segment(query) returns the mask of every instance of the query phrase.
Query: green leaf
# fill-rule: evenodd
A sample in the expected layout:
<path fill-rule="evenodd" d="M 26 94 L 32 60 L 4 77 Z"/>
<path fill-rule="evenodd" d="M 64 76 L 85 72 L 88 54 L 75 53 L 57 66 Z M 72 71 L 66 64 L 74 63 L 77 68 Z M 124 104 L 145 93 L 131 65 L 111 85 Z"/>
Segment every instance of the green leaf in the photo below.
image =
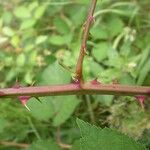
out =
<path fill-rule="evenodd" d="M 29 3 L 28 8 L 30 12 L 35 10 L 38 6 L 38 4 L 39 6 L 38 1 L 33 1 Z"/>
<path fill-rule="evenodd" d="M 109 17 L 107 21 L 106 26 L 110 28 L 108 28 L 109 32 L 109 36 L 112 37 L 116 36 L 117 35 L 123 31 L 124 24 L 123 24 L 122 20 L 118 17 L 110 16 L 112 17 Z"/>
<path fill-rule="evenodd" d="M 22 22 L 21 25 L 20 29 L 22 30 L 30 28 L 34 26 L 36 22 L 37 21 L 32 18 L 28 19 L 27 19 Z"/>
<path fill-rule="evenodd" d="M 27 72 L 26 73 L 24 79 L 27 84 L 32 84 L 33 80 L 33 76 L 31 72 L 29 71 Z"/>
<path fill-rule="evenodd" d="M 40 7 L 39 5 L 35 11 L 34 15 L 35 19 L 38 19 L 42 17 L 46 9 L 46 5 L 41 5 Z"/>
<path fill-rule="evenodd" d="M 108 51 L 107 56 L 108 54 L 108 61 L 107 65 L 109 65 L 119 69 L 122 69 L 122 65 L 124 65 L 124 59 L 121 57 L 120 56 L 117 50 L 112 48 L 111 47 Z"/>
<path fill-rule="evenodd" d="M 66 12 L 69 16 L 69 17 L 72 21 L 74 26 L 77 27 L 82 24 L 83 24 L 83 23 L 85 20 L 86 15 L 87 11 L 85 8 L 86 7 L 81 7 L 78 5 L 72 5 L 72 7 L 69 7 L 65 10 Z M 77 12 L 78 9 L 78 14 Z"/>
<path fill-rule="evenodd" d="M 31 66 L 37 65 L 36 59 L 37 57 L 37 51 L 32 51 L 29 53 L 28 60 L 28 64 L 33 65 Z"/>
<path fill-rule="evenodd" d="M 7 124 L 7 122 L 4 118 L 0 118 L 0 132 L 1 134 L 4 130 Z"/>
<path fill-rule="evenodd" d="M 6 11 L 5 13 L 4 11 L 2 17 L 4 24 L 10 25 L 8 24 L 11 24 L 13 17 L 12 13 L 10 12 L 12 11 Z"/>
<path fill-rule="evenodd" d="M 109 34 L 108 33 L 107 29 L 103 27 L 97 26 L 95 27 L 93 27 L 90 31 L 91 34 L 94 39 L 108 39 Z"/>
<path fill-rule="evenodd" d="M 56 106 L 58 110 L 56 110 L 57 115 L 53 118 L 53 124 L 54 126 L 58 126 L 66 121 L 71 115 L 79 103 L 80 102 L 77 98 L 76 96 L 62 96 L 60 97 L 55 97 L 55 108 Z"/>
<path fill-rule="evenodd" d="M 28 106 L 31 110 L 32 115 L 38 119 L 43 120 L 47 120 L 51 118 L 54 126 L 58 126 L 66 121 L 71 115 L 79 103 L 80 102 L 77 98 L 76 96 L 53 96 L 49 97 L 45 97 L 41 99 L 42 104 L 37 101 L 31 99 L 28 103 Z M 42 74 L 40 82 L 40 84 L 49 84 L 47 83 L 56 84 L 62 84 L 70 81 L 71 78 L 70 73 L 65 70 L 56 62 L 48 66 Z"/>
<path fill-rule="evenodd" d="M 19 47 L 20 39 L 18 35 L 16 35 L 11 38 L 11 43 L 15 48 L 18 47 Z"/>
<path fill-rule="evenodd" d="M 55 25 L 57 31 L 62 34 L 68 34 L 70 30 L 69 27 L 65 21 L 59 17 L 55 17 L 54 21 L 54 25 Z"/>
<path fill-rule="evenodd" d="M 138 79 L 137 84 L 141 85 L 144 81 L 146 77 L 150 71 L 150 58 L 145 64 L 141 70 L 140 71 Z"/>
<path fill-rule="evenodd" d="M 120 50 L 120 55 L 124 56 L 125 57 L 129 57 L 129 55 L 131 51 L 131 43 L 128 39 L 128 41 L 124 42 L 121 47 Z"/>
<path fill-rule="evenodd" d="M 5 78 L 5 79 L 8 83 L 9 80 L 9 82 L 14 78 L 16 77 L 16 71 L 15 73 L 14 68 L 10 69 Z"/>
<path fill-rule="evenodd" d="M 89 61 L 89 64 L 90 70 L 93 75 L 93 77 L 97 77 L 99 73 L 100 74 L 103 70 L 103 69 L 101 65 L 97 63 L 92 60 L 93 61 Z"/>
<path fill-rule="evenodd" d="M 59 97 L 55 96 L 56 97 L 52 97 L 53 103 L 54 106 L 51 106 L 55 108 L 55 114 L 56 114 L 54 118 L 53 119 L 53 125 L 56 126 L 60 125 L 62 123 L 67 119 L 68 119 L 76 107 L 79 103 L 79 100 L 75 97 L 77 96 L 63 96 Z M 71 78 L 70 73 L 63 68 L 56 62 L 47 67 L 47 69 L 43 72 L 41 80 L 42 84 L 48 84 L 46 83 L 57 84 L 61 84 L 65 83 L 70 82 Z"/>
<path fill-rule="evenodd" d="M 40 140 L 38 141 L 37 141 L 30 145 L 28 149 L 26 150 L 62 150 L 60 148 L 54 141 L 50 140 Z"/>
<path fill-rule="evenodd" d="M 58 35 L 53 35 L 49 37 L 49 42 L 54 45 L 59 46 L 66 44 L 69 44 L 72 39 L 72 34 L 70 34 L 62 36 Z"/>
<path fill-rule="evenodd" d="M 75 97 L 77 96 L 52 96 L 50 97 L 46 97 L 40 98 L 41 102 L 41 103 L 34 98 L 30 99 L 27 104 L 31 111 L 31 114 L 36 118 L 40 120 L 45 120 L 45 121 L 50 119 L 51 117 L 53 121 L 53 126 L 58 126 L 63 123 L 70 117 L 74 110 L 76 108 L 80 101 Z"/>
<path fill-rule="evenodd" d="M 137 71 L 139 74 L 141 71 L 141 70 L 148 59 L 149 59 L 150 55 L 150 47 L 148 44 L 148 47 L 144 49 L 142 53 L 140 62 L 138 66 Z"/>
<path fill-rule="evenodd" d="M 36 118 L 40 120 L 47 120 L 53 116 L 55 112 L 54 107 L 52 100 L 54 100 L 50 97 L 42 97 L 44 98 L 40 98 L 40 99 L 42 103 L 40 103 L 40 102 L 35 99 L 37 98 L 31 98 L 28 102 L 27 104 L 31 111 L 31 114 Z"/>
<path fill-rule="evenodd" d="M 19 67 L 24 66 L 26 58 L 25 59 L 25 54 L 21 53 L 22 54 L 19 54 L 16 60 L 17 66 L 21 66 Z"/>
<path fill-rule="evenodd" d="M 107 58 L 107 54 L 109 49 L 110 49 L 110 47 L 109 43 L 105 42 L 102 42 L 98 44 L 93 48 L 92 52 L 93 56 L 97 59 L 96 60 L 100 62 L 106 58 Z"/>
<path fill-rule="evenodd" d="M 76 140 L 73 144 L 71 150 L 80 150 L 80 140 Z"/>
<path fill-rule="evenodd" d="M 99 129 L 100 130 L 102 129 L 95 126 L 90 125 L 89 123 L 85 122 L 84 121 L 79 119 L 78 117 L 76 120 L 78 126 L 80 130 L 81 137 L 87 136 L 88 137 L 91 133 L 95 131 L 96 133 Z"/>
<path fill-rule="evenodd" d="M 98 149 L 105 150 L 141 150 L 146 150 L 146 148 L 141 144 L 137 142 L 125 135 L 114 130 L 107 128 L 102 129 L 95 126 L 90 125 L 87 123 L 86 123 L 79 119 L 77 119 L 77 123 L 80 129 L 80 130 L 82 137 L 80 140 L 81 149 L 84 150 L 100 150 Z"/>
<path fill-rule="evenodd" d="M 36 43 L 35 41 L 36 44 L 40 44 L 46 41 L 47 37 L 48 36 L 40 35 L 42 36 L 38 36 L 36 39 Z"/>
<path fill-rule="evenodd" d="M 100 72 L 102 73 L 99 74 L 99 78 L 98 79 L 104 83 L 111 83 L 113 79 L 119 79 L 121 74 L 121 71 L 119 69 L 113 68 L 108 68 L 110 69 L 106 69 Z"/>
<path fill-rule="evenodd" d="M 58 64 L 58 62 L 53 62 L 55 63 L 50 64 L 43 72 L 41 76 L 41 78 L 40 83 L 43 84 L 58 84 L 69 83 L 71 79 L 71 77 L 70 73 Z"/>
<path fill-rule="evenodd" d="M 10 36 L 10 37 L 14 35 L 15 33 L 12 28 L 6 26 L 2 29 L 2 33 L 3 31 L 4 35 L 9 36 Z"/>
<path fill-rule="evenodd" d="M 14 11 L 14 15 L 19 18 L 22 19 L 29 18 L 31 15 L 29 10 L 27 10 L 29 9 L 23 6 L 19 6 L 21 7 L 17 7 Z"/>
<path fill-rule="evenodd" d="M 135 81 L 130 74 L 124 73 L 123 72 L 120 78 L 120 82 L 121 84 L 130 85 L 135 85 Z"/>

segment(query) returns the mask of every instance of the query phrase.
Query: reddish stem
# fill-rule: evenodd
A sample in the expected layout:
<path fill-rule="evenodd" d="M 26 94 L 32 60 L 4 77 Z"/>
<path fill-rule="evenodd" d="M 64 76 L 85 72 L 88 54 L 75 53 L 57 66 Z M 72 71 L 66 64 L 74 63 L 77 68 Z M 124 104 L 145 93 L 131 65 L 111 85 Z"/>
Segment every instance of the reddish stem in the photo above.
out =
<path fill-rule="evenodd" d="M 91 94 L 98 94 L 117 95 L 145 95 L 150 96 L 150 87 L 132 86 L 121 85 L 117 84 L 105 85 L 99 83 L 95 80 L 89 83 L 85 83 L 83 82 L 83 78 L 82 69 L 83 61 L 86 51 L 86 45 L 90 27 L 93 21 L 93 15 L 96 5 L 97 0 L 92 0 L 92 1 L 88 16 L 86 21 L 84 27 L 83 35 L 81 45 L 80 52 L 77 63 L 76 68 L 76 83 L 67 84 L 63 85 L 46 86 L 26 87 L 17 87 L 12 88 L 0 89 L 0 98 L 11 97 L 16 97 L 21 96 L 21 98 L 25 96 L 37 97 L 42 96 L 46 96 L 55 95 L 53 96 L 62 95 L 69 95 L 86 94 L 90 95 Z"/>
<path fill-rule="evenodd" d="M 77 81 L 79 81 L 81 84 L 83 81 L 83 74 L 82 72 L 83 68 L 82 70 L 84 55 L 85 57 L 86 51 L 87 39 L 89 34 L 89 30 L 94 18 L 93 19 L 93 14 L 96 6 L 97 0 L 92 0 L 91 6 L 87 17 L 86 21 L 84 25 L 83 35 L 80 49 L 80 53 L 78 59 L 76 67 L 76 77 L 75 77 Z"/>
<path fill-rule="evenodd" d="M 72 83 L 74 84 L 57 85 L 49 86 L 44 86 L 26 87 L 21 87 L 18 89 L 12 88 L 0 89 L 0 98 L 9 97 L 28 96 L 37 96 L 35 97 L 44 96 L 49 96 L 54 95 L 52 96 L 65 95 L 77 95 L 87 94 L 89 95 L 94 94 L 98 94 L 117 95 L 145 95 L 150 96 L 150 87 L 138 86 L 129 86 L 116 84 L 110 85 L 99 84 L 85 83 L 80 88 L 79 84 Z"/>

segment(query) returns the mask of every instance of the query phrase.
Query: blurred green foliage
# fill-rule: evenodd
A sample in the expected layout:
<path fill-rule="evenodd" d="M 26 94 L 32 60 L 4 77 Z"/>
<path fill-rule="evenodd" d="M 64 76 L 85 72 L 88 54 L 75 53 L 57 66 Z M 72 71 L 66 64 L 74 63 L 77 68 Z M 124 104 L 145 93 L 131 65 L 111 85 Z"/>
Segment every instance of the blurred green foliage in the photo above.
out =
<path fill-rule="evenodd" d="M 68 1 L 60 0 L 57 1 L 51 0 L 42 1 L 36 0 L 31 1 L 27 0 L 0 0 L 0 88 L 13 86 L 17 78 L 23 86 L 31 85 L 34 81 L 36 85 L 60 84 L 71 82 L 73 76 L 77 58 L 78 57 L 82 33 L 82 26 L 85 20 L 88 9 L 90 4 L 90 0 L 66 0 Z M 22 107 L 17 99 L 2 99 L 0 105 L 0 141 L 12 141 L 18 143 L 23 143 L 34 144 L 28 149 L 33 150 L 40 146 L 50 147 L 55 150 L 59 149 L 57 139 L 58 135 L 60 135 L 62 142 L 72 145 L 78 145 L 77 139 L 81 137 L 74 118 L 78 117 L 89 122 L 94 122 L 97 126 L 104 127 L 110 127 L 115 128 L 150 147 L 150 141 L 148 137 L 150 137 L 150 103 L 146 102 L 144 112 L 140 107 L 133 97 L 120 97 L 104 95 L 95 95 L 91 96 L 75 96 L 47 97 L 41 98 L 42 104 L 35 100 L 34 98 L 29 101 L 28 106 L 32 112 L 28 112 Z M 117 0 L 113 1 L 109 0 L 98 1 L 95 13 L 95 21 L 90 31 L 88 42 L 88 54 L 84 61 L 84 76 L 87 81 L 97 77 L 100 82 L 108 84 L 117 79 L 121 84 L 136 85 L 150 85 L 150 46 L 149 42 L 150 36 L 150 27 L 149 0 L 145 0 L 141 1 L 137 0 L 133 1 L 128 0 L 122 1 Z M 15 150 L 20 148 L 6 147 L 2 145 L 0 148 L 4 150 L 10 149 Z M 87 99 L 91 99 L 89 104 Z"/>

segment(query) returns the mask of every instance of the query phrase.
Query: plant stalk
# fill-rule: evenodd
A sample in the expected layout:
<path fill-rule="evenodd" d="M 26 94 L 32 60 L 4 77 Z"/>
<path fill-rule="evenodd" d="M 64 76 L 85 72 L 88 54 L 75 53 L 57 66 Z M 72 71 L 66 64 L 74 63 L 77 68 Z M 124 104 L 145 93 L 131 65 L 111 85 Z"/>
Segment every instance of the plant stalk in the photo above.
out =
<path fill-rule="evenodd" d="M 84 57 L 86 53 L 87 45 L 87 41 L 89 33 L 90 27 L 92 23 L 94 20 L 93 14 L 96 6 L 97 0 L 92 0 L 92 2 L 90 6 L 91 6 L 87 17 L 86 21 L 83 26 L 84 26 L 83 29 L 83 35 L 80 49 L 80 53 L 78 58 L 76 67 L 75 78 L 79 83 L 83 83 L 84 79 L 83 78 L 83 63 Z"/>
<path fill-rule="evenodd" d="M 80 84 L 72 83 L 70 84 L 61 85 L 43 86 L 25 87 L 21 87 L 17 89 L 15 88 L 10 88 L 0 89 L 0 98 L 16 97 L 21 96 L 28 96 L 35 97 L 50 96 L 69 95 L 81 95 L 86 94 L 90 95 L 94 94 L 109 95 L 126 95 L 130 96 L 143 95 L 150 96 L 150 87 L 142 86 L 131 86 L 115 84 L 110 84 L 104 85 L 106 84 L 100 84 L 84 83 L 81 88 Z"/>

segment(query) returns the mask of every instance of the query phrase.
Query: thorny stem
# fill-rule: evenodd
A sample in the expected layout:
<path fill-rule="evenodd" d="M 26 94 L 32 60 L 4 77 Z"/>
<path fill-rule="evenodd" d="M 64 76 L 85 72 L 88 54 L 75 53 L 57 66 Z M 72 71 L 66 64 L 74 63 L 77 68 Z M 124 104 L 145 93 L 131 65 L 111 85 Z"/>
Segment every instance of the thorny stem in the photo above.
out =
<path fill-rule="evenodd" d="M 93 14 L 95 9 L 97 0 L 92 0 L 92 2 L 87 18 L 85 24 L 84 23 L 83 35 L 80 49 L 80 53 L 77 61 L 76 70 L 76 74 L 75 78 L 78 82 L 79 80 L 79 83 L 83 83 L 83 68 L 82 70 L 83 66 L 83 60 L 86 53 L 86 49 L 87 45 L 86 47 L 87 43 L 87 39 L 89 34 L 89 30 L 94 18 L 93 19 Z"/>
<path fill-rule="evenodd" d="M 93 19 L 93 15 L 96 5 L 97 0 L 92 0 L 91 6 L 89 12 L 87 19 L 85 23 L 82 40 L 81 45 L 80 52 L 76 67 L 76 77 L 75 77 L 78 82 L 62 85 L 43 86 L 25 87 L 14 88 L 16 87 L 1 89 L 0 90 L 0 98 L 14 97 L 23 96 L 39 97 L 43 96 L 47 96 L 54 95 L 52 96 L 65 95 L 78 95 L 89 94 L 87 95 L 96 94 L 117 95 L 123 95 L 134 96 L 141 95 L 150 96 L 150 87 L 138 86 L 130 86 L 115 84 L 110 84 L 104 85 L 106 84 L 100 84 L 94 80 L 94 82 L 86 83 L 83 82 L 82 66 L 84 57 L 86 52 L 86 45 L 90 27 L 92 23 Z"/>
<path fill-rule="evenodd" d="M 80 83 L 70 83 L 72 84 L 59 85 L 47 86 L 43 86 L 25 87 L 21 87 L 17 89 L 16 88 L 12 88 L 0 89 L 0 98 L 13 97 L 24 96 L 28 96 L 26 95 L 33 97 L 51 96 L 68 95 L 81 95 L 85 94 L 92 95 L 90 94 L 95 94 L 118 95 L 126 95 L 130 96 L 143 95 L 150 96 L 150 87 L 138 86 L 131 86 L 115 84 L 102 84 L 84 83 L 81 88 Z"/>

